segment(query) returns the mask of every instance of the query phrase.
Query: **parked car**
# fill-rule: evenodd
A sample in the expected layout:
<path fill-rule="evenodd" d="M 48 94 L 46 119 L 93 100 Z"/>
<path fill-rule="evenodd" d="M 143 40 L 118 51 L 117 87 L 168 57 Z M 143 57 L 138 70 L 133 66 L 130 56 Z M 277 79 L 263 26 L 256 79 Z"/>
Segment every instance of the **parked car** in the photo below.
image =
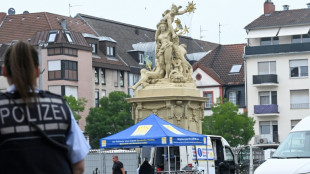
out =
<path fill-rule="evenodd" d="M 308 116 L 302 120 L 292 129 L 290 133 L 287 137 L 280 145 L 272 157 L 265 162 L 261 165 L 255 170 L 254 174 L 272 174 L 276 173 L 287 174 L 297 174 L 310 173 L 310 120 L 310 116 Z"/>

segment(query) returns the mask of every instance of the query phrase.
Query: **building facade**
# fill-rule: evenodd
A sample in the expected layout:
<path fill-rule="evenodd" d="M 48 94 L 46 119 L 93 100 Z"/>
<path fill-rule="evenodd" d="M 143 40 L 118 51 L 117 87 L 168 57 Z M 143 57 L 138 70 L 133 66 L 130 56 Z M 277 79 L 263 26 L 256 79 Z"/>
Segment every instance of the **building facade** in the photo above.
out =
<path fill-rule="evenodd" d="M 194 71 L 192 77 L 196 80 L 196 84 L 197 88 L 201 90 L 201 96 L 209 99 L 205 106 L 204 115 L 209 117 L 212 113 L 211 108 L 219 97 L 222 101 L 224 98 L 228 101 L 233 103 L 239 107 L 239 113 L 243 113 L 246 109 L 245 108 L 245 100 L 244 65 L 243 56 L 244 48 L 247 44 L 235 44 L 233 45 L 220 45 L 198 61 L 193 65 Z"/>
<path fill-rule="evenodd" d="M 267 0 L 264 4 L 264 14 L 246 26 L 248 44 L 245 49 L 246 79 L 246 83 L 248 114 L 256 120 L 255 127 L 255 138 L 253 138 L 252 143 L 278 143 L 283 141 L 293 127 L 303 118 L 310 114 L 309 103 L 309 90 L 310 86 L 308 65 L 310 56 L 310 38 L 309 34 L 310 24 L 310 8 L 293 10 L 289 10 L 288 6 L 284 6 L 284 11 L 275 11 L 275 6 L 271 0 Z"/>

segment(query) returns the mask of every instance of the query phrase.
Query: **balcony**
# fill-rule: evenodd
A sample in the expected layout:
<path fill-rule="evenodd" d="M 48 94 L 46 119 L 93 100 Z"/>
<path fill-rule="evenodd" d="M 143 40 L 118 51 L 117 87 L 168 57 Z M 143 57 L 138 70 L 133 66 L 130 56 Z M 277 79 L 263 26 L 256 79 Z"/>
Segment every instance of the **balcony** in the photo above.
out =
<path fill-rule="evenodd" d="M 267 74 L 263 75 L 253 75 L 253 86 L 258 86 L 256 87 L 263 86 L 278 86 L 278 84 L 277 75 L 275 74 Z"/>
<path fill-rule="evenodd" d="M 295 43 L 293 44 L 285 44 L 273 45 L 259 46 L 255 46 L 251 47 L 247 46 L 245 48 L 245 55 L 250 55 L 269 54 L 284 53 L 299 52 L 310 51 L 310 43 Z"/>
<path fill-rule="evenodd" d="M 278 105 L 276 104 L 272 104 L 268 105 L 254 105 L 254 114 L 257 116 L 279 116 L 278 107 Z"/>

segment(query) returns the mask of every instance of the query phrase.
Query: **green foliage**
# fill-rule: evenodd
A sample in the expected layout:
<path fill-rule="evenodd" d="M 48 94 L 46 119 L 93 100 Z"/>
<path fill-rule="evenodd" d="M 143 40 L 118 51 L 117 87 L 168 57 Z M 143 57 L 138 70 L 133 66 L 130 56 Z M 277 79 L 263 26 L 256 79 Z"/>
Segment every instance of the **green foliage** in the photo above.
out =
<path fill-rule="evenodd" d="M 216 104 L 212 108 L 213 114 L 210 116 L 205 116 L 202 125 L 202 130 L 203 134 L 218 135 L 223 136 L 228 142 L 232 146 L 243 145 L 247 144 L 250 139 L 255 135 L 254 130 L 254 126 L 255 122 L 253 118 L 247 116 L 247 112 L 242 114 L 238 113 L 238 106 L 235 106 L 232 102 L 227 102 L 225 98 L 222 105 L 221 99 L 217 99 Z"/>
<path fill-rule="evenodd" d="M 83 112 L 85 108 L 85 106 L 87 102 L 88 101 L 84 98 L 80 98 L 77 100 L 71 95 L 69 96 L 64 96 L 65 99 L 70 108 L 71 109 L 74 116 L 75 120 L 78 120 L 82 118 L 80 114 L 79 116 L 79 112 Z"/>
<path fill-rule="evenodd" d="M 91 108 L 88 116 L 86 119 L 86 125 L 85 130 L 88 134 L 90 138 L 90 144 L 92 148 L 99 148 L 99 139 L 116 133 L 125 129 L 135 124 L 131 117 L 131 104 L 127 103 L 126 98 L 130 98 L 130 95 L 125 94 L 124 92 L 119 91 L 115 91 L 110 93 L 108 97 L 104 97 L 99 101 L 100 107 Z"/>

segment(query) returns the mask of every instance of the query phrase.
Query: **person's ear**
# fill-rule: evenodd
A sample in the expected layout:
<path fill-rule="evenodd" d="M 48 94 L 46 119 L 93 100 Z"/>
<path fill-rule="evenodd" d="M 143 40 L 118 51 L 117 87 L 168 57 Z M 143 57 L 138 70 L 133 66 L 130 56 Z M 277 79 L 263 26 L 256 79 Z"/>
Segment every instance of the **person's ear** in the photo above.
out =
<path fill-rule="evenodd" d="M 39 77 L 40 75 L 40 69 L 38 65 L 36 68 L 36 77 Z"/>
<path fill-rule="evenodd" d="M 6 77 L 7 77 L 7 74 L 6 69 L 3 65 L 2 68 L 2 75 Z"/>

